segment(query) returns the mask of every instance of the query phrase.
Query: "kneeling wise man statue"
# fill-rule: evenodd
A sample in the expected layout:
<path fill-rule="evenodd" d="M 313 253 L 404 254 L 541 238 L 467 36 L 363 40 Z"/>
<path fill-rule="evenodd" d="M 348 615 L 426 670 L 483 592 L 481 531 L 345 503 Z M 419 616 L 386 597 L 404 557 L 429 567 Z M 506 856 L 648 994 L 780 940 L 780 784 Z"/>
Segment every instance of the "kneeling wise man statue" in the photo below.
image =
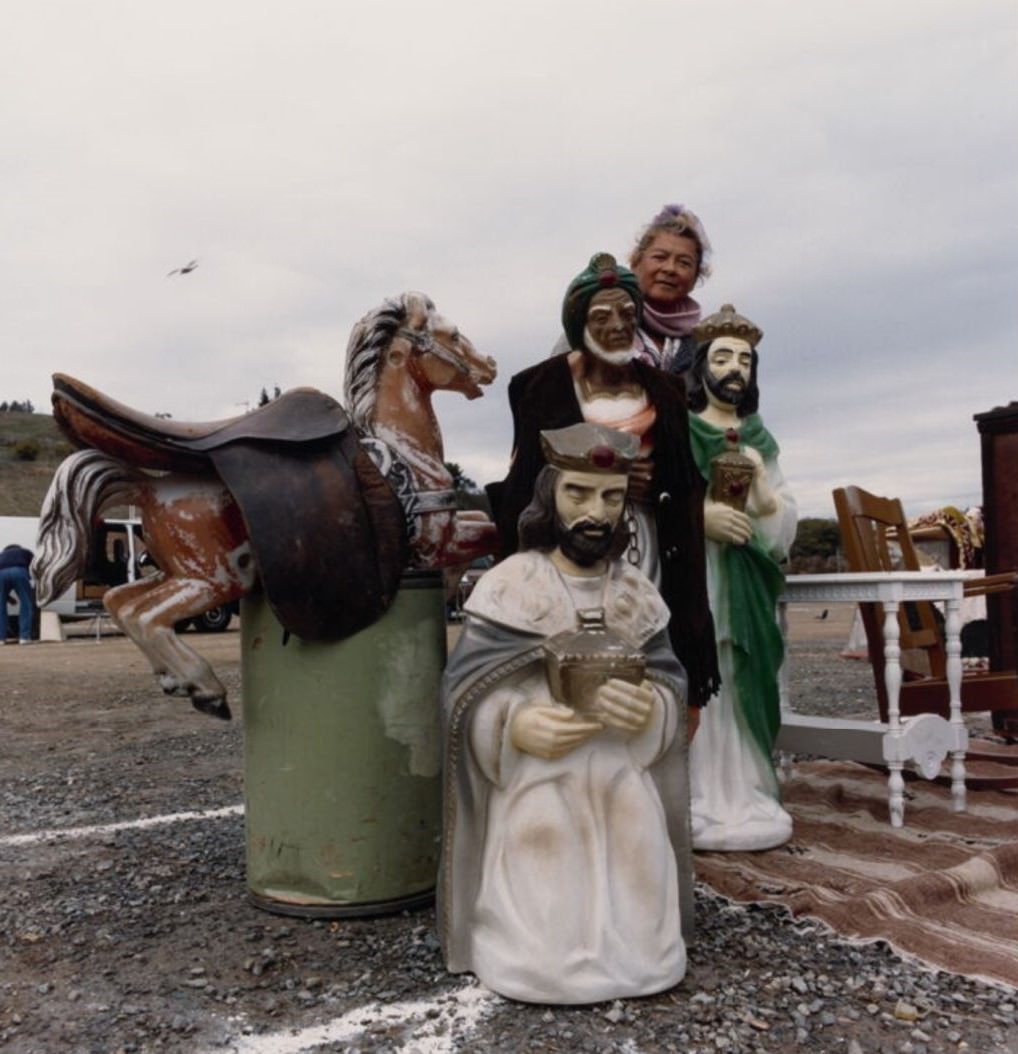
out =
<path fill-rule="evenodd" d="M 682 919 L 691 920 L 692 883 L 685 718 L 686 677 L 667 640 L 668 609 L 647 577 L 620 557 L 629 539 L 622 519 L 629 467 L 639 454 L 638 438 L 585 422 L 541 434 L 547 464 L 536 481 L 534 498 L 519 520 L 520 550 L 483 576 L 467 603 L 465 629 L 447 667 L 443 697 L 446 755 L 444 838 L 439 893 L 439 925 L 448 967 L 453 972 L 473 971 L 489 988 L 511 998 L 539 1003 L 581 1003 L 654 993 L 679 983 L 687 965 Z"/>

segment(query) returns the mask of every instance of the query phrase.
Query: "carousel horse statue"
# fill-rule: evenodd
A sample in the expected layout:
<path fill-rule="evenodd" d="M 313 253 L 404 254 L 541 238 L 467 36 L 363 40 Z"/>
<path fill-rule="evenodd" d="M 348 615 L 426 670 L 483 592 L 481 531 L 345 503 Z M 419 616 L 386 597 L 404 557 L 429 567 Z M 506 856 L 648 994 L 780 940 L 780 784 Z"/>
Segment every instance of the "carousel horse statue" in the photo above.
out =
<path fill-rule="evenodd" d="M 63 374 L 54 375 L 54 418 L 78 450 L 60 464 L 43 505 L 33 570 L 40 605 L 45 605 L 71 585 L 87 564 L 93 526 L 105 506 L 132 504 L 140 509 L 143 535 L 158 572 L 109 590 L 102 601 L 115 622 L 144 652 L 165 692 L 187 691 L 196 709 L 229 720 L 226 690 L 208 663 L 176 635 L 175 624 L 261 588 L 286 633 L 311 641 L 338 641 L 375 621 L 389 606 L 404 570 L 463 565 L 496 549 L 496 529 L 483 513 L 458 510 L 431 397 L 435 390 L 457 391 L 473 400 L 495 378 L 496 368 L 421 293 L 405 293 L 369 313 L 353 329 L 347 351 L 344 407 L 313 388 L 294 389 L 249 414 L 211 423 L 179 423 L 142 414 Z"/>

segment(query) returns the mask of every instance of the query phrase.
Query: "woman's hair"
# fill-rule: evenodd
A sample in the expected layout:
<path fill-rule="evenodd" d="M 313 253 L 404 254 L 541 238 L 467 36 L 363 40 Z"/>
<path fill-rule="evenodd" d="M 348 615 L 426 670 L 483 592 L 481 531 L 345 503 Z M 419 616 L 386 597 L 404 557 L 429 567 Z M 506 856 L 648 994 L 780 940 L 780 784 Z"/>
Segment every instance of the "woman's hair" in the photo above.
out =
<path fill-rule="evenodd" d="M 712 249 L 702 224 L 696 214 L 682 204 L 666 204 L 641 232 L 630 256 L 630 266 L 635 268 L 644 253 L 658 234 L 667 233 L 692 239 L 697 247 L 697 282 L 706 278 L 712 273 L 709 261 Z"/>

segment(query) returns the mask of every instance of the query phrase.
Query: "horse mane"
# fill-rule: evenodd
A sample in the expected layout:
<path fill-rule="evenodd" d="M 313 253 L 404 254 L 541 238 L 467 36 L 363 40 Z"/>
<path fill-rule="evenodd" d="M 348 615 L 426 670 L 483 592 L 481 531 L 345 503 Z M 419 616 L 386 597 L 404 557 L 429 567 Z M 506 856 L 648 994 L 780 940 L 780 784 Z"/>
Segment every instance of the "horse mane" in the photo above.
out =
<path fill-rule="evenodd" d="M 405 324 L 415 299 L 426 309 L 429 321 L 434 310 L 434 303 L 421 293 L 407 292 L 398 297 L 386 299 L 382 305 L 366 314 L 353 328 L 348 344 L 344 383 L 344 397 L 345 407 L 355 426 L 362 432 L 370 433 L 375 409 L 379 375 L 384 361 L 384 354 L 400 327 Z"/>

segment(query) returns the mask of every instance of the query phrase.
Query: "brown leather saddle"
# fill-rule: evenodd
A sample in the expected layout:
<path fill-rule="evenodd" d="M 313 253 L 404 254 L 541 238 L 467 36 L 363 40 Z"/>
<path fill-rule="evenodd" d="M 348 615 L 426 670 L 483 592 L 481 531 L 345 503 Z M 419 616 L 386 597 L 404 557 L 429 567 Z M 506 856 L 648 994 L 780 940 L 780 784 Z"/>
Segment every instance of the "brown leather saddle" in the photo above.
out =
<path fill-rule="evenodd" d="M 390 605 L 410 554 L 402 505 L 361 446 L 344 408 L 327 394 L 311 388 L 294 389 L 250 413 L 208 424 L 178 422 L 141 413 L 64 374 L 55 374 L 52 400 L 55 421 L 75 446 L 96 448 L 133 466 L 152 470 L 219 475 L 241 510 L 255 554 L 267 599 L 284 628 L 307 641 L 339 641 L 375 621 Z"/>

